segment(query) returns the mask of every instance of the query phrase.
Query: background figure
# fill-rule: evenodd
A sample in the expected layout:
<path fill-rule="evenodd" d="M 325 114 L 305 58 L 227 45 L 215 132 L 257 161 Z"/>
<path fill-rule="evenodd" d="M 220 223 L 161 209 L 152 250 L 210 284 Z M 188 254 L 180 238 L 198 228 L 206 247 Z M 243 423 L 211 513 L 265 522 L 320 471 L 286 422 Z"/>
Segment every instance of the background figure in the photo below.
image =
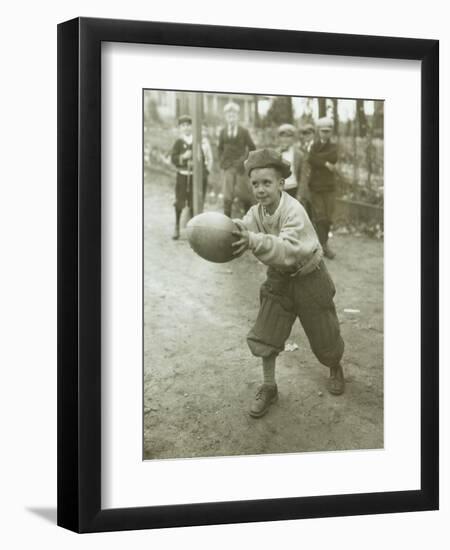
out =
<path fill-rule="evenodd" d="M 315 128 L 312 123 L 303 123 L 299 129 L 299 147 L 302 154 L 302 160 L 298 188 L 297 197 L 306 210 L 310 219 L 314 222 L 312 214 L 311 195 L 309 184 L 311 172 L 311 166 L 309 162 L 309 153 L 314 142 Z"/>
<path fill-rule="evenodd" d="M 173 237 L 174 240 L 178 240 L 180 236 L 180 223 L 181 213 L 186 205 L 192 213 L 193 197 L 193 171 L 192 150 L 193 146 L 192 127 L 192 118 L 188 115 L 181 115 L 178 120 L 178 128 L 181 136 L 176 140 L 172 148 L 171 157 L 171 162 L 176 168 L 175 197 L 174 208 L 175 206 L 175 227 Z M 212 154 L 210 145 L 203 138 L 202 143 L 203 179 L 203 199 L 205 195 L 209 170 L 206 162 L 206 158 L 205 150 L 209 156 L 209 166 L 212 167 Z"/>
<path fill-rule="evenodd" d="M 180 237 L 180 224 L 181 212 L 186 205 L 192 208 L 192 177 L 193 173 L 192 164 L 192 120 L 190 116 L 186 115 L 181 115 L 178 120 L 178 128 L 180 132 L 180 136 L 175 142 L 172 148 L 171 161 L 176 168 L 175 199 L 174 205 L 175 209 L 175 230 L 172 238 L 176 240 Z"/>
<path fill-rule="evenodd" d="M 254 202 L 244 169 L 244 164 L 249 152 L 255 150 L 255 145 L 247 129 L 244 128 L 238 124 L 239 113 L 240 109 L 238 104 L 230 102 L 225 105 L 224 110 L 226 125 L 220 132 L 218 147 L 220 166 L 222 170 L 223 186 L 224 214 L 231 218 L 231 210 L 233 201 L 236 196 L 240 199 L 246 212 Z"/>
<path fill-rule="evenodd" d="M 317 121 L 318 135 L 318 140 L 311 147 L 308 158 L 311 168 L 309 187 L 311 195 L 312 214 L 317 233 L 326 258 L 333 259 L 335 255 L 328 245 L 328 236 L 334 213 L 336 196 L 335 168 L 337 161 L 337 145 L 330 140 L 333 126 L 333 120 L 327 117 L 323 117 Z"/>
<path fill-rule="evenodd" d="M 277 150 L 281 153 L 282 158 L 290 163 L 291 169 L 291 173 L 289 177 L 285 179 L 283 190 L 294 198 L 298 198 L 298 188 L 301 176 L 302 162 L 302 154 L 298 147 L 295 144 L 296 130 L 294 126 L 290 124 L 282 124 L 278 129 L 278 138 L 279 146 Z"/>

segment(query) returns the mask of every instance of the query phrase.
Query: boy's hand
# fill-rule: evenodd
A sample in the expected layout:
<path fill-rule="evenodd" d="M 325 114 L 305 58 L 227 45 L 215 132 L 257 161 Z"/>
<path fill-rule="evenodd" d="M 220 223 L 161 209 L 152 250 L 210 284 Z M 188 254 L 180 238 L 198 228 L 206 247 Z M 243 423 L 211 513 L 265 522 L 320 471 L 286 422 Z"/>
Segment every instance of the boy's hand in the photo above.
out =
<path fill-rule="evenodd" d="M 334 172 L 335 170 L 335 165 L 327 161 L 325 163 L 326 168 L 331 172 Z"/>
<path fill-rule="evenodd" d="M 192 157 L 192 151 L 190 150 L 186 150 L 184 154 L 181 155 L 181 158 L 184 160 L 193 158 Z"/>
<path fill-rule="evenodd" d="M 238 257 L 242 255 L 249 247 L 249 232 L 242 223 L 237 220 L 233 220 L 237 227 L 232 233 L 232 234 L 240 238 L 235 242 L 231 244 L 234 249 L 233 254 L 234 257 Z"/>

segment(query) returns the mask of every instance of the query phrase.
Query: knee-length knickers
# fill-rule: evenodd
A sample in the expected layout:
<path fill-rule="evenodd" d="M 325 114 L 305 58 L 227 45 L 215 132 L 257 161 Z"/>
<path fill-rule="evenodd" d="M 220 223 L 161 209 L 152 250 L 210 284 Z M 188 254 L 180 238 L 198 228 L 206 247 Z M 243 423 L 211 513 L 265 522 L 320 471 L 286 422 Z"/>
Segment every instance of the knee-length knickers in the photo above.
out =
<path fill-rule="evenodd" d="M 303 327 L 313 352 L 320 362 L 329 367 L 338 366 L 344 351 L 344 343 L 340 333 L 340 327 L 333 299 L 335 292 L 334 284 L 323 261 L 322 260 L 314 271 L 306 275 L 298 275 L 294 277 L 269 267 L 267 273 L 267 278 L 261 287 L 260 294 L 260 308 L 255 324 L 247 336 L 247 342 L 252 353 L 256 356 L 265 357 L 279 353 L 284 350 L 285 343 L 290 334 L 293 324 L 298 316 Z"/>

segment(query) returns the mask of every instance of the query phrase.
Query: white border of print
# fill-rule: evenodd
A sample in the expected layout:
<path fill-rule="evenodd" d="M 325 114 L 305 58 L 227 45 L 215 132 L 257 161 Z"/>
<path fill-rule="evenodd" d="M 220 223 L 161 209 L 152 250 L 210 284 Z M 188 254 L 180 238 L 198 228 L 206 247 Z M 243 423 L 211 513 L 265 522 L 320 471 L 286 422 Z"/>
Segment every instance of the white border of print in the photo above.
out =
<path fill-rule="evenodd" d="M 109 508 L 387 491 L 420 489 L 420 62 L 293 54 L 286 54 L 179 47 L 104 43 L 102 47 L 102 393 L 102 508 Z M 385 446 L 384 450 L 155 461 L 142 461 L 142 224 L 142 144 L 142 88 L 182 89 L 337 97 L 364 97 L 385 99 L 385 421 Z"/>

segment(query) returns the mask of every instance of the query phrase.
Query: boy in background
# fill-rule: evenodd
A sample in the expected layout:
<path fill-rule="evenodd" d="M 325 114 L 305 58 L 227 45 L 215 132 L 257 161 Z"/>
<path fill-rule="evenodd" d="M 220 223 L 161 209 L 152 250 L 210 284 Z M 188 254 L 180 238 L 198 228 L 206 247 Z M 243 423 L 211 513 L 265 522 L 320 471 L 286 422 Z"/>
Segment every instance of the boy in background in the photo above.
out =
<path fill-rule="evenodd" d="M 279 151 L 283 159 L 290 163 L 291 169 L 291 173 L 284 183 L 284 191 L 293 197 L 300 199 L 298 195 L 302 166 L 302 154 L 299 149 L 295 144 L 296 134 L 296 130 L 294 126 L 290 124 L 282 124 L 278 129 L 278 140 L 279 146 L 277 150 Z"/>
<path fill-rule="evenodd" d="M 336 165 L 338 158 L 336 144 L 332 142 L 331 137 L 334 124 L 332 119 L 328 117 L 324 117 L 317 121 L 318 139 L 311 147 L 308 158 L 311 169 L 309 184 L 309 189 L 311 194 L 312 214 L 314 223 L 326 258 L 331 259 L 335 258 L 335 254 L 330 248 L 328 244 L 328 237 L 334 214 L 336 198 L 336 181 L 335 177 Z"/>
<path fill-rule="evenodd" d="M 183 115 L 178 118 L 178 129 L 180 133 L 180 137 L 175 142 L 172 148 L 171 161 L 176 169 L 175 196 L 175 200 L 174 204 L 175 210 L 175 230 L 172 238 L 178 241 L 180 234 L 180 221 L 182 210 L 186 205 L 192 208 L 192 178 L 193 174 L 192 153 L 192 118 L 188 115 Z"/>
<path fill-rule="evenodd" d="M 309 162 L 309 153 L 314 142 L 315 132 L 315 128 L 313 124 L 309 122 L 305 122 L 300 125 L 298 135 L 299 133 L 299 147 L 302 154 L 302 161 L 300 177 L 298 189 L 298 198 L 304 207 L 311 221 L 314 221 L 312 213 L 311 196 L 309 185 L 311 170 L 311 166 Z"/>

